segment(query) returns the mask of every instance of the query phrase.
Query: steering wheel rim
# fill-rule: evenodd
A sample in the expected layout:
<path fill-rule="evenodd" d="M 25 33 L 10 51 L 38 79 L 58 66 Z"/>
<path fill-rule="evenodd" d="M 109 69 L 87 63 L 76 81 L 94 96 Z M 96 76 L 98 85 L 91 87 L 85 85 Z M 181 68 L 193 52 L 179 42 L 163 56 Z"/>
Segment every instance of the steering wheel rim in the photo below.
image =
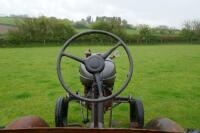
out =
<path fill-rule="evenodd" d="M 87 30 L 89 31 L 82 32 L 77 34 L 73 36 L 65 42 L 59 53 L 57 60 L 57 70 L 58 78 L 63 88 L 70 94 L 80 100 L 86 101 L 89 102 L 103 102 L 113 98 L 120 94 L 127 86 L 129 83 L 131 79 L 133 71 L 133 59 L 129 49 L 122 39 L 116 35 L 112 33 L 106 31 L 100 30 Z M 63 51 L 75 40 L 80 37 L 85 35 L 89 35 L 90 34 L 101 34 L 106 35 L 114 39 L 115 40 L 116 40 L 121 44 L 117 46 L 112 52 L 119 46 L 121 45 L 125 51 L 128 57 L 129 63 L 129 71 L 126 79 L 122 85 L 116 92 L 109 96 L 105 97 L 97 98 L 98 99 L 93 99 L 85 97 L 83 97 L 73 93 L 67 85 L 64 80 L 61 71 L 61 60 L 63 56 L 63 53 L 67 53 Z M 67 57 L 68 57 L 78 61 L 79 61 L 82 59 L 71 57 L 71 55 L 67 55 Z M 112 48 L 114 48 L 113 46 Z"/>

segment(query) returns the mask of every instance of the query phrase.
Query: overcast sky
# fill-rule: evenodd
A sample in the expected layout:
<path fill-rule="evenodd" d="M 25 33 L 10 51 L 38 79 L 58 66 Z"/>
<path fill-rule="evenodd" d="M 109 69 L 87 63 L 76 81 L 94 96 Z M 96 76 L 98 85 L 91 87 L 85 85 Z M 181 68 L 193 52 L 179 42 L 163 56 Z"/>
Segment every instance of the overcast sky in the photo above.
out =
<path fill-rule="evenodd" d="M 148 24 L 153 26 L 160 25 L 167 25 L 173 27 L 178 27 L 180 28 L 182 24 L 185 20 L 200 19 L 200 0 L 0 0 L 0 15 L 18 14 L 26 14 L 30 16 L 41 16 L 39 15 L 54 16 L 60 18 L 68 18 L 74 20 L 79 20 L 86 17 L 90 15 L 94 18 L 97 16 L 118 16 L 124 19 L 128 20 L 129 23 L 134 24 Z"/>

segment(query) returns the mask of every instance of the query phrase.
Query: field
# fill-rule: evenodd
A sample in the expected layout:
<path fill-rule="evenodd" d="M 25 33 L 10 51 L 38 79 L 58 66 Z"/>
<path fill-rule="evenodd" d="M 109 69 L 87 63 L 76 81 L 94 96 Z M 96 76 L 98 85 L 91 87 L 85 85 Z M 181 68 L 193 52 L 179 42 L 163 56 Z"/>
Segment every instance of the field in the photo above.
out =
<path fill-rule="evenodd" d="M 145 122 L 146 122 L 155 117 L 160 116 L 168 117 L 178 122 L 185 128 L 195 128 L 200 129 L 200 45 L 174 45 L 129 46 L 134 58 L 134 72 L 132 80 L 127 89 L 122 95 L 132 95 L 143 100 L 145 111 Z M 64 90 L 59 83 L 56 72 L 56 58 L 59 51 L 60 47 L 37 47 L 33 48 L 1 48 L 0 51 L 0 103 L 0 126 L 4 126 L 9 122 L 18 117 L 31 114 L 34 115 L 38 115 L 45 119 L 51 126 L 54 126 L 54 112 L 55 102 L 57 97 L 66 95 Z M 78 69 L 79 64 L 76 64 L 71 61 L 66 61 L 64 65 L 66 69 L 66 78 L 73 87 L 81 87 L 81 84 L 78 84 L 79 80 Z M 118 122 L 118 127 L 128 127 L 129 116 L 128 105 L 120 105 L 119 108 L 114 109 L 114 120 Z M 78 46 L 71 47 L 70 52 L 80 55 L 90 47 L 93 52 L 102 51 L 109 48 L 108 46 L 96 46 Z M 73 102 L 70 106 L 70 116 L 69 121 L 72 122 L 81 121 L 80 116 L 80 106 Z M 114 60 L 119 67 L 117 69 L 117 76 L 123 76 L 123 73 L 128 64 L 124 62 L 126 57 L 119 49 L 120 56 Z M 115 86 L 117 87 L 122 80 L 118 79 Z M 107 121 L 108 112 L 105 116 Z M 77 73 L 76 76 L 72 74 Z"/>
<path fill-rule="evenodd" d="M 16 18 L 12 17 L 0 17 L 0 24 L 13 25 L 15 25 Z"/>

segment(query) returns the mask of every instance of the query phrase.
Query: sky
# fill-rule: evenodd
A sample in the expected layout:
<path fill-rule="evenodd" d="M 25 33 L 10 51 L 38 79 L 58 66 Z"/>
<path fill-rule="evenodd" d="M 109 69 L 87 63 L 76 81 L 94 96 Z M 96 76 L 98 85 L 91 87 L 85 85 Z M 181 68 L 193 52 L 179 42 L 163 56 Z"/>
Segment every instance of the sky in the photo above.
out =
<path fill-rule="evenodd" d="M 81 20 L 81 18 L 85 18 L 88 16 L 92 16 L 93 19 L 97 16 L 118 16 L 122 18 L 127 20 L 131 24 L 135 25 L 142 24 L 148 24 L 152 26 L 165 25 L 172 27 L 180 28 L 186 20 L 200 20 L 200 0 L 0 0 L 0 15 L 8 15 L 12 14 L 21 15 L 26 14 L 30 16 L 35 17 L 43 15 L 48 16 L 53 16 L 59 18 L 67 18 L 74 21 Z"/>

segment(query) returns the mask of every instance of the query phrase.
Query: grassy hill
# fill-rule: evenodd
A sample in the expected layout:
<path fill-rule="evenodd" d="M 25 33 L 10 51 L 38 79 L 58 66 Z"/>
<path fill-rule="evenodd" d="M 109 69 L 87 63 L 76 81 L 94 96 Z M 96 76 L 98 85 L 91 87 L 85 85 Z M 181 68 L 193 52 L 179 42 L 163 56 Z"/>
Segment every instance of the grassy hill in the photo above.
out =
<path fill-rule="evenodd" d="M 21 19 L 20 18 L 10 17 L 0 17 L 0 34 L 2 34 L 6 33 L 11 29 L 15 28 L 16 23 L 15 25 L 15 23 L 17 19 Z"/>

